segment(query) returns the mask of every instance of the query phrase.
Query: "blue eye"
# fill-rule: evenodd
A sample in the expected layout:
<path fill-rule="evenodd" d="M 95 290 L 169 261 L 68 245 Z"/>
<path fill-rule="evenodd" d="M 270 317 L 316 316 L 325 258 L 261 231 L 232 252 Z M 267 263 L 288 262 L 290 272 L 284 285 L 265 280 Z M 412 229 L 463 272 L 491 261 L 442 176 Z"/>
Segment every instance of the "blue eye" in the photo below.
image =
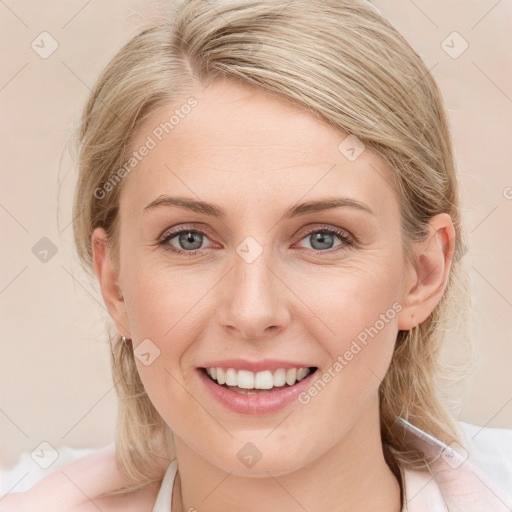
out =
<path fill-rule="evenodd" d="M 160 243 L 167 249 L 175 253 L 192 255 L 198 252 L 202 245 L 205 235 L 202 231 L 194 229 L 183 229 L 169 233 Z M 176 239 L 180 247 L 175 247 L 169 243 L 174 239 Z"/>
<path fill-rule="evenodd" d="M 352 239 L 350 237 L 345 231 L 335 228 L 329 228 L 326 227 L 322 228 L 316 228 L 312 230 L 303 237 L 302 240 L 309 239 L 311 245 L 314 250 L 321 252 L 329 251 L 340 246 L 343 248 L 353 245 Z M 342 242 L 335 246 L 334 243 L 337 237 Z"/>
<path fill-rule="evenodd" d="M 204 240 L 207 239 L 206 233 L 198 229 L 186 228 L 182 228 L 177 230 L 166 233 L 162 239 L 158 244 L 162 246 L 167 250 L 179 254 L 191 256 L 201 252 Z M 348 248 L 353 245 L 353 241 L 350 235 L 346 232 L 338 228 L 328 227 L 316 227 L 301 237 L 301 241 L 309 238 L 311 246 L 311 250 L 318 253 L 325 252 L 333 252 Z M 334 246 L 336 237 L 341 242 Z"/>

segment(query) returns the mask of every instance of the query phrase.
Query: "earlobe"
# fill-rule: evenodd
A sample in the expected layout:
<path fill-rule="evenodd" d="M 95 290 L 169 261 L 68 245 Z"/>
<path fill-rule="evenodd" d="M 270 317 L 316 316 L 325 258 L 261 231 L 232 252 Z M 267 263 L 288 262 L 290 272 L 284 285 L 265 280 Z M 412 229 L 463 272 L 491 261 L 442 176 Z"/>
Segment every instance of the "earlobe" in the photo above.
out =
<path fill-rule="evenodd" d="M 106 307 L 115 324 L 116 327 L 121 336 L 130 337 L 130 333 L 128 327 L 127 315 L 124 300 L 118 282 L 119 272 L 112 263 L 107 251 L 107 236 L 104 228 L 96 228 L 93 232 L 91 239 L 93 254 L 93 260 L 95 272 L 99 282 L 103 299 Z"/>
<path fill-rule="evenodd" d="M 450 216 L 445 213 L 434 216 L 429 223 L 429 234 L 426 240 L 413 245 L 415 260 L 407 282 L 402 303 L 403 307 L 398 318 L 398 329 L 403 330 L 409 330 L 425 321 L 440 301 L 448 283 L 450 269 L 455 248 L 455 230 Z"/>

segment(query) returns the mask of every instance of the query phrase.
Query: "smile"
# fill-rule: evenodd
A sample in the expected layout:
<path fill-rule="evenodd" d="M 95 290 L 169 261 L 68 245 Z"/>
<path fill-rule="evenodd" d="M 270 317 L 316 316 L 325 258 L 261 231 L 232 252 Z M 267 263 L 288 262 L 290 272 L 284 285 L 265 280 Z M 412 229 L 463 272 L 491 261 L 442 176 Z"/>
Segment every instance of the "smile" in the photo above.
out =
<path fill-rule="evenodd" d="M 210 367 L 205 369 L 208 376 L 215 382 L 220 385 L 224 385 L 234 391 L 244 392 L 244 390 L 269 390 L 286 386 L 292 386 L 303 379 L 316 370 L 316 367 L 304 368 L 278 368 L 274 370 L 268 370 L 256 372 L 242 369 L 238 370 L 231 368 Z"/>
<path fill-rule="evenodd" d="M 310 385 L 317 367 L 278 368 L 271 370 L 266 370 L 255 372 L 243 369 L 213 367 L 197 368 L 197 374 L 208 392 L 221 406 L 239 414 L 254 415 L 268 414 L 276 412 L 295 402 L 299 394 Z"/>

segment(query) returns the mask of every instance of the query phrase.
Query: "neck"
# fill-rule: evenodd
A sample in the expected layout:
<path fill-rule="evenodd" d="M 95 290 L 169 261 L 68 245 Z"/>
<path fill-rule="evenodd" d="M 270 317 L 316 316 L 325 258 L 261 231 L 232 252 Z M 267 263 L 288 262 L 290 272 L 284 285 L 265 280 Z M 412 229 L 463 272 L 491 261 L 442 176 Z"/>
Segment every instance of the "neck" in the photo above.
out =
<path fill-rule="evenodd" d="M 174 436 L 179 471 L 175 483 L 172 504 L 173 512 L 179 512 L 207 508 L 209 512 L 233 512 L 241 510 L 248 512 L 259 512 L 263 510 L 279 510 L 283 512 L 300 512 L 316 510 L 328 510 L 334 512 L 370 511 L 389 512 L 399 512 L 401 503 L 399 482 L 385 461 L 380 432 L 378 403 L 373 403 L 343 439 L 308 465 L 288 474 L 258 478 L 239 476 L 225 472 L 200 456 L 178 436 Z"/>

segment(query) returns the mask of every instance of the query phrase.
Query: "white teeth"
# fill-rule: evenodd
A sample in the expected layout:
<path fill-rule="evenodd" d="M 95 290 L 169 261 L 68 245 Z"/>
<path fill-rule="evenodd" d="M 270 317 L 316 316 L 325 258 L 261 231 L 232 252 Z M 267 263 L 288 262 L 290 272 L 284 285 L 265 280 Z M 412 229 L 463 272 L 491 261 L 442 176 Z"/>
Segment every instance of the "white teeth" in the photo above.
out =
<path fill-rule="evenodd" d="M 287 370 L 286 377 L 286 383 L 289 385 L 293 385 L 296 381 L 297 373 L 297 369 L 294 368 L 292 369 Z"/>
<path fill-rule="evenodd" d="M 307 376 L 309 372 L 308 368 L 300 368 L 297 372 L 297 380 L 299 381 L 306 377 Z"/>
<path fill-rule="evenodd" d="M 216 379 L 219 384 L 225 384 L 226 380 L 225 376 L 225 372 L 224 369 L 220 368 L 217 368 L 217 374 Z"/>
<path fill-rule="evenodd" d="M 285 385 L 286 383 L 286 370 L 281 368 L 282 369 L 277 369 L 274 373 L 274 386 L 276 387 L 280 387 Z"/>
<path fill-rule="evenodd" d="M 246 389 L 254 389 L 254 384 L 255 378 L 254 373 L 249 371 L 243 370 L 239 370 L 238 373 L 237 380 L 237 384 L 236 384 L 239 388 Z"/>
<path fill-rule="evenodd" d="M 212 379 L 217 381 L 221 385 L 225 384 L 228 386 L 236 386 L 242 389 L 261 389 L 263 390 L 275 387 L 281 387 L 288 383 L 290 387 L 310 374 L 309 368 L 302 367 L 298 368 L 286 369 L 280 368 L 273 371 L 267 370 L 254 373 L 248 370 L 236 370 L 232 368 L 227 368 L 214 367 L 210 368 L 206 368 L 206 372 Z"/>
<path fill-rule="evenodd" d="M 237 373 L 234 369 L 230 368 L 228 368 L 225 373 L 225 381 L 226 385 L 231 386 L 237 386 Z"/>
<path fill-rule="evenodd" d="M 271 372 L 267 370 L 268 371 L 262 371 L 255 374 L 255 378 L 254 389 L 270 389 L 274 386 L 274 381 L 273 376 Z"/>

